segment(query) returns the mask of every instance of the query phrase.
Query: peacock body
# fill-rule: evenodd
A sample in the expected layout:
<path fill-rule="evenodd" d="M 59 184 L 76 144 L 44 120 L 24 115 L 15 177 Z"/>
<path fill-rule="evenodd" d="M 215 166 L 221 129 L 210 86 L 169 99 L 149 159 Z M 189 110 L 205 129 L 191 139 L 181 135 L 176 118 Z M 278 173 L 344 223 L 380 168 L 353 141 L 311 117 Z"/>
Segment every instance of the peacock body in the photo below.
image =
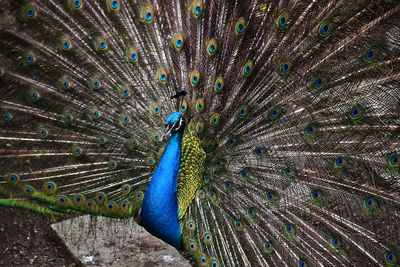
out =
<path fill-rule="evenodd" d="M 400 126 L 400 3 L 395 0 L 313 0 L 251 1 L 217 0 L 170 1 L 118 0 L 94 1 L 72 0 L 14 1 L 0 1 L 0 173 L 0 204 L 53 214 L 87 214 L 123 218 L 135 216 L 149 232 L 178 248 L 185 248 L 200 266 L 306 266 L 329 265 L 356 266 L 398 266 L 400 242 Z"/>

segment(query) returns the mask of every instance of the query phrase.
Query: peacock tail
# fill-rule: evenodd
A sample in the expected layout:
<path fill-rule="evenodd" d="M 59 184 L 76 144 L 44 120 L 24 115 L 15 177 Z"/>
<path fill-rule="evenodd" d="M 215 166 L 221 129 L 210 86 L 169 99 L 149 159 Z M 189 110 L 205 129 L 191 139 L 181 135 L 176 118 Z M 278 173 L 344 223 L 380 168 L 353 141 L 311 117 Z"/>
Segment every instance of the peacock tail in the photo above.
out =
<path fill-rule="evenodd" d="M 181 242 L 172 244 L 186 249 L 200 266 L 398 266 L 400 261 L 400 3 L 396 0 L 282 0 L 278 1 L 256 0 L 176 0 L 170 1 L 128 0 L 87 1 L 83 0 L 2 0 L 0 7 L 0 204 L 53 214 L 89 214 L 120 218 L 136 216 L 143 222 L 151 222 L 157 236 L 165 240 L 163 223 L 151 220 L 158 202 L 176 207 L 163 217 L 176 221 Z M 154 204 L 142 206 L 150 180 L 156 187 L 166 172 L 156 171 L 160 161 L 179 168 L 170 175 L 173 186 L 147 194 Z M 162 137 L 167 117 L 179 110 L 187 124 L 180 143 L 172 137 Z M 178 151 L 164 154 L 167 145 L 174 143 Z"/>

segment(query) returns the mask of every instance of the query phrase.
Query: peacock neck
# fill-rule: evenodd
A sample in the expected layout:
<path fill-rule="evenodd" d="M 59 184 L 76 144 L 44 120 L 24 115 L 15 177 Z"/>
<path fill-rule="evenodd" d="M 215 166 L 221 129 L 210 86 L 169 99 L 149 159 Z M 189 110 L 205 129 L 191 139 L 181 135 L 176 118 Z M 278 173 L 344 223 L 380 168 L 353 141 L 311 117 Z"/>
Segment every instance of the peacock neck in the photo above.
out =
<path fill-rule="evenodd" d="M 182 247 L 181 230 L 178 218 L 177 182 L 177 181 L 181 158 L 181 148 L 183 132 L 173 133 L 170 138 L 159 163 L 146 190 L 142 206 L 141 217 L 141 225 L 146 228 L 147 231 L 174 246 L 180 248 Z"/>

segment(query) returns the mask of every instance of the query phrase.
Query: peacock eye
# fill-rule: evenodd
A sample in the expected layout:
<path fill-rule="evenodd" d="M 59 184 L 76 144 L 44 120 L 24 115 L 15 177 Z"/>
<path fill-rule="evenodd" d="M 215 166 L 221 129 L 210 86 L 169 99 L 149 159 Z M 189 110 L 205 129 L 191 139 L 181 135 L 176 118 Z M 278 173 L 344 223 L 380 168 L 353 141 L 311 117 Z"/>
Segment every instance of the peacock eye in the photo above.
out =
<path fill-rule="evenodd" d="M 242 16 L 241 18 L 239 18 L 235 25 L 235 34 L 238 36 L 242 36 L 244 33 L 246 28 L 245 24 L 245 20 Z"/>
<path fill-rule="evenodd" d="M 215 80 L 214 87 L 214 91 L 217 93 L 221 93 L 223 89 L 224 85 L 224 81 L 222 77 L 220 76 Z"/>
<path fill-rule="evenodd" d="M 203 10 L 203 6 L 201 0 L 194 0 L 193 2 L 192 0 L 191 6 L 191 10 L 192 14 L 195 18 L 199 18 Z"/>
<path fill-rule="evenodd" d="M 179 33 L 175 33 L 171 41 L 175 50 L 178 51 L 180 51 L 183 47 L 184 43 L 184 39 L 183 34 Z"/>
<path fill-rule="evenodd" d="M 154 7 L 150 5 L 146 5 L 142 7 L 141 14 L 141 21 L 147 23 L 151 23 L 153 21 L 154 15 L 153 17 L 154 11 Z"/>
<path fill-rule="evenodd" d="M 253 69 L 253 61 L 251 60 L 250 60 L 246 61 L 246 62 L 242 68 L 242 75 L 246 77 L 247 77 L 252 73 Z"/>
<path fill-rule="evenodd" d="M 211 56 L 215 55 L 217 51 L 218 46 L 217 42 L 215 38 L 213 38 L 208 42 L 207 47 L 207 53 Z"/>
<path fill-rule="evenodd" d="M 277 28 L 281 30 L 282 29 L 283 29 L 287 28 L 288 24 L 289 17 L 289 13 L 287 11 L 283 11 L 278 17 L 277 21 L 276 22 Z"/>
<path fill-rule="evenodd" d="M 242 119 L 246 117 L 248 113 L 248 109 L 247 105 L 243 105 L 239 107 L 237 111 L 237 117 L 240 119 Z"/>
<path fill-rule="evenodd" d="M 318 30 L 319 36 L 325 39 L 327 38 L 332 34 L 334 27 L 333 23 L 328 19 L 328 20 L 323 21 L 319 26 Z"/>
<path fill-rule="evenodd" d="M 200 72 L 198 70 L 194 70 L 190 73 L 189 77 L 190 79 L 190 83 L 192 87 L 194 87 L 198 85 L 200 80 Z"/>

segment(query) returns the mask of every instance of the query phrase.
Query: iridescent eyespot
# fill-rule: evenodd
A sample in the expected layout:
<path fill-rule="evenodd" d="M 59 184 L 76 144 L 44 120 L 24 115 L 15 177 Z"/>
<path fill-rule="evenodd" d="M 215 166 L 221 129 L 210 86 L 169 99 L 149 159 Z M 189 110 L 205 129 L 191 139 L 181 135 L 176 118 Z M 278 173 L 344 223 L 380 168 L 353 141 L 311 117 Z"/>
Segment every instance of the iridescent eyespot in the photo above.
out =
<path fill-rule="evenodd" d="M 140 20 L 143 22 L 147 23 L 151 23 L 153 21 L 154 7 L 150 5 L 145 5 L 147 6 L 142 7 L 140 16 Z"/>
<path fill-rule="evenodd" d="M 298 259 L 297 266 L 300 267 L 308 267 L 308 264 L 306 260 L 300 259 L 299 261 Z"/>
<path fill-rule="evenodd" d="M 128 211 L 130 206 L 130 203 L 128 201 L 124 200 L 125 201 L 122 201 L 119 205 L 121 211 Z"/>
<path fill-rule="evenodd" d="M 2 114 L 3 121 L 6 122 L 10 122 L 12 120 L 13 116 L 10 112 L 6 112 Z"/>
<path fill-rule="evenodd" d="M 66 91 L 67 90 L 71 87 L 71 84 L 68 78 L 64 76 L 58 79 L 56 85 L 57 83 L 57 88 L 62 92 Z"/>
<path fill-rule="evenodd" d="M 237 117 L 240 119 L 242 119 L 246 117 L 248 113 L 248 107 L 245 105 L 243 105 L 239 107 L 237 111 Z"/>
<path fill-rule="evenodd" d="M 219 113 L 213 113 L 210 118 L 210 125 L 212 126 L 216 126 L 218 125 L 220 120 L 220 116 Z"/>
<path fill-rule="evenodd" d="M 337 249 L 341 247 L 342 245 L 341 239 L 337 237 L 333 237 L 330 239 L 330 243 L 334 249 Z"/>
<path fill-rule="evenodd" d="M 0 68 L 0 77 L 3 77 L 5 73 L 4 69 L 1 67 Z"/>
<path fill-rule="evenodd" d="M 96 194 L 95 200 L 97 204 L 101 205 L 106 202 L 107 198 L 105 194 L 106 193 L 100 192 Z"/>
<path fill-rule="evenodd" d="M 289 13 L 286 11 L 283 12 L 279 15 L 277 20 L 276 23 L 278 29 L 286 29 L 288 27 Z"/>
<path fill-rule="evenodd" d="M 123 196 L 128 195 L 131 191 L 131 186 L 129 184 L 126 184 L 122 185 L 122 194 Z"/>
<path fill-rule="evenodd" d="M 194 231 L 196 227 L 195 222 L 192 220 L 191 220 L 187 222 L 186 225 L 186 229 L 189 231 Z"/>
<path fill-rule="evenodd" d="M 120 5 L 119 0 L 107 0 L 106 5 L 107 3 L 107 9 L 110 11 L 118 11 L 120 9 Z"/>
<path fill-rule="evenodd" d="M 202 1 L 198 0 L 194 0 L 194 2 L 193 0 L 190 6 L 191 8 L 191 12 L 194 17 L 197 18 L 200 16 L 203 10 L 203 6 Z"/>
<path fill-rule="evenodd" d="M 165 69 L 163 68 L 159 68 L 157 72 L 157 79 L 160 83 L 165 84 L 167 81 L 168 75 Z"/>
<path fill-rule="evenodd" d="M 280 198 L 278 193 L 274 191 L 268 191 L 266 194 L 266 200 L 269 206 L 270 205 L 277 205 L 279 202 Z"/>
<path fill-rule="evenodd" d="M 226 145 L 230 148 L 234 147 L 235 146 L 237 142 L 236 138 L 229 138 L 226 143 Z"/>
<path fill-rule="evenodd" d="M 133 137 L 128 140 L 128 144 L 130 148 L 135 149 L 139 146 L 139 141 L 135 138 Z"/>
<path fill-rule="evenodd" d="M 390 266 L 396 266 L 397 262 L 398 264 L 398 259 L 396 255 L 392 252 L 389 252 L 385 253 L 384 257 L 386 264 L 388 264 Z"/>
<path fill-rule="evenodd" d="M 151 107 L 151 111 L 153 115 L 159 116 L 161 113 L 161 108 L 159 104 L 158 103 L 154 103 Z"/>
<path fill-rule="evenodd" d="M 194 87 L 198 85 L 200 81 L 200 72 L 198 70 L 194 70 L 189 74 L 189 78 L 191 86 Z"/>
<path fill-rule="evenodd" d="M 7 176 L 7 181 L 9 184 L 16 185 L 19 183 L 20 179 L 18 174 L 12 173 Z"/>
<path fill-rule="evenodd" d="M 39 138 L 45 138 L 47 137 L 49 133 L 47 129 L 43 127 L 40 127 L 38 130 L 38 134 Z"/>
<path fill-rule="evenodd" d="M 238 36 L 242 36 L 244 34 L 246 27 L 245 23 L 246 23 L 244 18 L 242 17 L 238 19 L 235 25 L 235 34 Z"/>
<path fill-rule="evenodd" d="M 395 154 L 397 153 L 390 155 L 387 159 L 387 160 L 389 167 L 396 170 L 397 169 L 399 169 L 400 165 L 399 154 Z"/>
<path fill-rule="evenodd" d="M 287 236 L 288 234 L 288 237 L 293 237 L 296 233 L 296 228 L 294 224 L 286 224 L 284 228 L 285 228 L 285 232 Z"/>
<path fill-rule="evenodd" d="M 313 87 L 318 90 L 322 90 L 325 86 L 326 84 L 326 80 L 325 78 L 321 76 L 317 76 L 316 78 L 315 76 L 313 83 Z"/>
<path fill-rule="evenodd" d="M 149 166 L 153 166 L 155 164 L 155 160 L 152 156 L 148 156 L 146 159 L 146 164 Z"/>
<path fill-rule="evenodd" d="M 190 253 L 192 253 L 196 251 L 197 249 L 197 243 L 194 241 L 190 239 L 187 242 L 187 248 Z"/>
<path fill-rule="evenodd" d="M 94 46 L 96 51 L 103 51 L 107 50 L 108 46 L 106 39 L 102 36 L 101 36 L 94 38 Z"/>
<path fill-rule="evenodd" d="M 92 200 L 87 200 L 85 204 L 86 208 L 90 211 L 94 211 L 96 208 L 96 203 Z"/>
<path fill-rule="evenodd" d="M 83 150 L 80 146 L 74 145 L 72 148 L 72 152 L 75 157 L 78 157 L 82 155 L 83 151 Z"/>
<path fill-rule="evenodd" d="M 274 249 L 274 246 L 272 242 L 267 241 L 267 242 L 264 243 L 264 252 L 268 254 L 272 253 Z"/>
<path fill-rule="evenodd" d="M 60 38 L 59 41 L 58 47 L 62 50 L 67 51 L 71 49 L 72 47 L 72 43 L 69 37 L 68 36 L 64 36 Z"/>
<path fill-rule="evenodd" d="M 114 160 L 110 160 L 108 163 L 108 168 L 111 170 L 115 170 L 117 167 L 117 162 Z"/>
<path fill-rule="evenodd" d="M 127 50 L 125 52 L 125 61 L 129 63 L 134 63 L 138 61 L 139 55 L 138 57 L 138 52 L 136 48 L 129 46 Z"/>
<path fill-rule="evenodd" d="M 196 111 L 200 113 L 204 111 L 205 109 L 205 103 L 203 99 L 198 99 L 195 103 L 195 105 Z"/>
<path fill-rule="evenodd" d="M 257 210 L 254 208 L 248 208 L 246 212 L 248 217 L 251 219 L 252 219 L 256 218 L 257 214 Z"/>
<path fill-rule="evenodd" d="M 86 200 L 84 196 L 83 195 L 79 193 L 80 194 L 76 194 L 73 198 L 72 200 L 74 205 L 80 206 L 85 204 Z"/>
<path fill-rule="evenodd" d="M 197 256 L 197 261 L 200 267 L 204 267 L 207 266 L 207 259 L 206 255 L 205 255 L 201 253 Z"/>
<path fill-rule="evenodd" d="M 70 9 L 73 10 L 80 10 L 83 6 L 83 0 L 69 0 L 68 3 Z"/>
<path fill-rule="evenodd" d="M 57 203 L 60 207 L 64 207 L 68 205 L 70 203 L 70 199 L 66 196 L 64 195 L 60 195 L 56 197 L 56 201 Z"/>
<path fill-rule="evenodd" d="M 348 112 L 348 116 L 350 120 L 354 123 L 357 123 L 363 119 L 364 115 L 364 110 L 363 106 L 359 105 L 356 105 Z"/>
<path fill-rule="evenodd" d="M 40 98 L 40 96 L 38 92 L 39 91 L 33 90 L 29 90 L 28 93 L 28 101 L 29 103 L 33 103 L 37 102 Z"/>
<path fill-rule="evenodd" d="M 25 64 L 32 64 L 36 62 L 36 58 L 34 54 L 32 52 L 28 52 L 26 53 L 25 53 L 23 57 Z"/>
<path fill-rule="evenodd" d="M 24 5 L 21 10 L 21 14 L 24 20 L 27 21 L 34 19 L 37 15 L 37 10 L 36 8 L 33 4 L 29 3 L 25 5 Z"/>
<path fill-rule="evenodd" d="M 116 208 L 116 204 L 114 202 L 110 201 L 110 202 L 105 203 L 105 205 L 107 212 L 113 213 L 114 211 L 115 213 Z"/>
<path fill-rule="evenodd" d="M 188 102 L 184 99 L 182 102 L 181 109 L 180 107 L 180 111 L 182 114 L 186 114 L 184 113 L 187 111 L 188 107 Z"/>
<path fill-rule="evenodd" d="M 317 125 L 312 123 L 312 124 L 307 125 L 304 130 L 305 133 L 307 137 L 312 138 L 314 138 L 318 132 L 318 128 Z"/>
<path fill-rule="evenodd" d="M 172 47 L 177 51 L 180 51 L 183 47 L 184 43 L 184 39 L 183 34 L 179 33 L 175 33 L 172 38 L 171 43 Z"/>
<path fill-rule="evenodd" d="M 200 134 L 204 132 L 204 123 L 202 122 L 197 122 L 196 125 L 196 131 L 199 135 Z"/>
<path fill-rule="evenodd" d="M 249 180 L 250 176 L 250 171 L 246 168 L 243 169 L 239 171 L 241 172 L 239 172 L 241 180 L 245 182 Z"/>
<path fill-rule="evenodd" d="M 144 196 L 144 195 L 143 191 L 137 191 L 136 193 L 135 191 L 134 199 L 135 201 L 139 201 L 143 200 Z"/>
<path fill-rule="evenodd" d="M 214 258 L 211 258 L 210 261 L 210 266 L 213 267 L 219 267 L 220 265 L 218 260 Z"/>
<path fill-rule="evenodd" d="M 365 207 L 370 208 L 371 208 L 375 207 L 376 203 L 376 201 L 375 200 L 371 198 L 368 198 L 363 201 L 363 202 L 365 206 Z"/>
<path fill-rule="evenodd" d="M 236 230 L 238 231 L 242 231 L 244 226 L 243 225 L 241 221 L 237 220 L 235 222 L 234 220 L 234 225 Z"/>
<path fill-rule="evenodd" d="M 96 108 L 92 108 L 88 110 L 88 118 L 91 120 L 95 120 L 101 117 L 101 115 L 100 111 Z"/>
<path fill-rule="evenodd" d="M 319 26 L 318 30 L 319 36 L 325 39 L 329 37 L 332 33 L 334 29 L 334 24 L 329 20 L 324 20 Z"/>
<path fill-rule="evenodd" d="M 311 193 L 311 199 L 313 204 L 317 205 L 321 205 L 323 202 L 323 192 L 319 190 L 312 190 Z"/>
<path fill-rule="evenodd" d="M 124 86 L 121 86 L 119 90 L 119 94 L 121 98 L 127 98 L 131 96 L 131 93 L 127 85 L 122 85 Z"/>
<path fill-rule="evenodd" d="M 214 83 L 214 91 L 218 93 L 221 93 L 223 89 L 224 85 L 224 81 L 222 77 L 220 76 L 218 77 L 217 77 Z"/>
<path fill-rule="evenodd" d="M 242 75 L 246 77 L 250 76 L 251 72 L 252 74 L 253 68 L 253 61 L 251 60 L 249 60 L 243 65 L 242 70 Z"/>
<path fill-rule="evenodd" d="M 214 203 L 216 203 L 218 200 L 217 193 L 213 191 L 210 191 L 208 195 L 210 200 Z"/>
<path fill-rule="evenodd" d="M 151 140 L 155 142 L 159 142 L 160 140 L 160 136 L 158 132 L 153 132 L 151 136 Z"/>
<path fill-rule="evenodd" d="M 119 116 L 119 120 L 121 125 L 126 125 L 130 123 L 131 121 L 131 119 L 129 115 L 124 113 Z"/>
<path fill-rule="evenodd" d="M 216 54 L 218 48 L 218 44 L 215 38 L 210 39 L 207 45 L 207 53 L 211 56 L 215 55 L 215 52 Z"/>
<path fill-rule="evenodd" d="M 268 114 L 269 119 L 271 119 L 273 121 L 277 120 L 280 116 L 280 109 L 276 107 L 272 109 L 271 109 L 269 113 Z"/>
<path fill-rule="evenodd" d="M 284 176 L 290 180 L 292 180 L 295 175 L 295 169 L 291 167 L 287 167 L 284 171 Z"/>
<path fill-rule="evenodd" d="M 206 152 L 210 153 L 211 152 L 215 150 L 217 146 L 217 144 L 215 140 L 208 140 L 205 144 L 205 148 Z"/>
<path fill-rule="evenodd" d="M 103 145 L 107 142 L 107 140 L 103 135 L 99 135 L 98 134 L 97 139 L 98 144 Z"/>
<path fill-rule="evenodd" d="M 24 195 L 29 196 L 30 196 L 35 193 L 36 193 L 36 191 L 32 186 L 28 185 L 24 185 L 23 190 Z"/>
<path fill-rule="evenodd" d="M 226 161 L 223 159 L 217 159 L 215 163 L 216 164 L 216 168 L 219 169 L 225 168 Z"/>
<path fill-rule="evenodd" d="M 280 67 L 279 71 L 281 75 L 288 75 L 291 71 L 292 66 L 291 62 L 285 62 L 281 64 Z"/>
<path fill-rule="evenodd" d="M 193 121 L 190 121 L 188 125 L 188 129 L 190 132 L 195 131 L 195 121 L 191 120 Z"/>
<path fill-rule="evenodd" d="M 56 185 L 54 182 L 48 182 L 43 185 L 43 191 L 47 194 L 54 194 L 56 191 L 57 190 Z"/>
<path fill-rule="evenodd" d="M 204 232 L 202 236 L 202 241 L 206 244 L 210 244 L 212 242 L 213 238 L 212 234 L 209 232 Z"/>
<path fill-rule="evenodd" d="M 368 63 L 372 63 L 376 61 L 376 56 L 377 52 L 376 50 L 372 48 L 369 48 L 365 50 L 363 54 L 363 58 L 364 62 Z"/>
<path fill-rule="evenodd" d="M 97 89 L 101 88 L 101 83 L 99 79 L 97 77 L 93 76 L 94 77 L 90 77 L 88 82 L 89 84 L 89 88 L 93 90 L 97 90 Z"/>

